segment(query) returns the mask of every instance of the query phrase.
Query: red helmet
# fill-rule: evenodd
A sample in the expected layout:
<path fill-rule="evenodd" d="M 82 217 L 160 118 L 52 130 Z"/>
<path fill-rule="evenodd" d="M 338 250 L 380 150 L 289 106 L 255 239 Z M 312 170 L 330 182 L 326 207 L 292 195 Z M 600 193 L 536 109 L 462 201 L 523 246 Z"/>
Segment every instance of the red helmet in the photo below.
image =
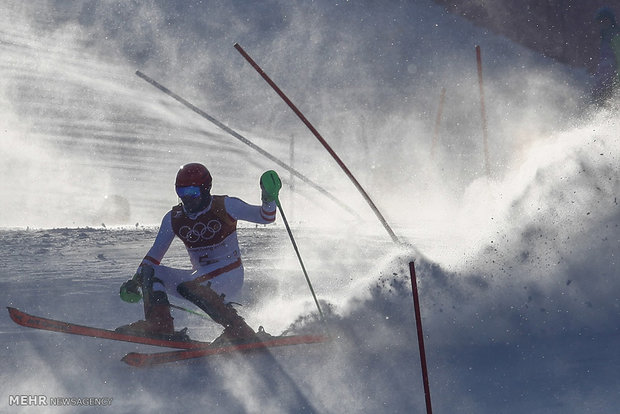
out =
<path fill-rule="evenodd" d="M 204 165 L 197 163 L 190 163 L 182 166 L 179 170 L 176 176 L 175 185 L 176 187 L 199 186 L 204 194 L 208 194 L 210 192 L 212 184 L 212 178 L 210 173 Z"/>

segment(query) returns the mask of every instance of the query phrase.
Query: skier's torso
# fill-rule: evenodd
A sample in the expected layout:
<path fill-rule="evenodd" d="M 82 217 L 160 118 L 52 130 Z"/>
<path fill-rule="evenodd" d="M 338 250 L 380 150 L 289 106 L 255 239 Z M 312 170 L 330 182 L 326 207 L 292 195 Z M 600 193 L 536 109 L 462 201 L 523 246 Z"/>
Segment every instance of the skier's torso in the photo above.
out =
<path fill-rule="evenodd" d="M 219 262 L 236 261 L 240 256 L 236 228 L 237 221 L 227 213 L 225 205 L 226 196 L 214 196 L 210 208 L 205 212 L 195 217 L 191 217 L 184 212 L 182 205 L 175 206 L 171 211 L 171 223 L 173 232 L 184 244 L 188 252 L 193 268 L 198 268 Z"/>
<path fill-rule="evenodd" d="M 175 236 L 182 240 L 187 249 L 193 269 L 198 269 L 206 267 L 218 268 L 223 267 L 239 260 L 240 254 L 236 229 L 236 220 L 242 220 L 262 224 L 272 223 L 275 219 L 276 211 L 276 202 L 264 202 L 261 206 L 249 205 L 238 198 L 225 196 L 213 196 L 211 204 L 203 211 L 193 216 L 186 213 L 180 205 L 174 207 L 164 216 L 157 236 L 152 247 L 147 253 L 143 262 L 159 265 Z"/>

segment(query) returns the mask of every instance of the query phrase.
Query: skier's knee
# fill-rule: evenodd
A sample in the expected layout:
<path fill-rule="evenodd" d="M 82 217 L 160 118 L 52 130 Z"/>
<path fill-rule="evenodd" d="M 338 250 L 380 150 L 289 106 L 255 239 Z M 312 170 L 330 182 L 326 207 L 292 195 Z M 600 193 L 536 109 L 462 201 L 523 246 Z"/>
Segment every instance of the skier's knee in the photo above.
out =
<path fill-rule="evenodd" d="M 176 291 L 183 297 L 189 300 L 192 295 L 191 292 L 192 290 L 190 286 L 190 283 L 186 282 L 183 282 L 178 285 Z"/>
<path fill-rule="evenodd" d="M 154 304 L 169 305 L 169 301 L 167 295 L 164 291 L 154 291 L 152 294 L 152 303 Z"/>

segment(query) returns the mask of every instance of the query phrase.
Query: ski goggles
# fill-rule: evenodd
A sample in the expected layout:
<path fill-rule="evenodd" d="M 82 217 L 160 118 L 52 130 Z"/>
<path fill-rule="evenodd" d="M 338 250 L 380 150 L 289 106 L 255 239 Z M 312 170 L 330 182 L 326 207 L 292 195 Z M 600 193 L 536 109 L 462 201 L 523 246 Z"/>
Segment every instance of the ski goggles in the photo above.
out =
<path fill-rule="evenodd" d="M 176 192 L 179 197 L 183 199 L 184 198 L 199 198 L 201 195 L 201 191 L 199 186 L 186 186 L 182 187 L 176 187 Z"/>

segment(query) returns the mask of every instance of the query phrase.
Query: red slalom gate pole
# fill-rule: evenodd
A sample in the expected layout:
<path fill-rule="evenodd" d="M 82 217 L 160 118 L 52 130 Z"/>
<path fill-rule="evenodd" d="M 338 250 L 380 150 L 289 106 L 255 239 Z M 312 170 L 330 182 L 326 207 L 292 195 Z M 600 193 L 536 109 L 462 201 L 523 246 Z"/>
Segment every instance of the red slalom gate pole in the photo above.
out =
<path fill-rule="evenodd" d="M 477 64 L 479 87 L 481 106 L 482 127 L 483 131 L 483 142 L 485 162 L 485 167 L 487 176 L 491 175 L 490 174 L 489 158 L 488 147 L 488 131 L 485 104 L 483 83 L 482 70 L 481 50 L 479 45 L 475 45 L 476 52 Z"/>
<path fill-rule="evenodd" d="M 248 62 L 263 78 L 285 102 L 309 129 L 334 159 L 359 191 L 367 202 L 375 214 L 394 242 L 399 243 L 399 240 L 391 228 L 370 197 L 363 188 L 344 163 L 316 129 L 307 119 L 303 114 L 261 68 L 245 51 L 237 42 L 233 45 Z"/>
<path fill-rule="evenodd" d="M 422 325 L 419 300 L 416 277 L 414 262 L 413 261 L 409 263 L 412 286 L 415 316 L 419 349 L 425 397 L 427 414 L 432 414 L 431 400 L 427 366 L 424 343 L 424 339 Z"/>

